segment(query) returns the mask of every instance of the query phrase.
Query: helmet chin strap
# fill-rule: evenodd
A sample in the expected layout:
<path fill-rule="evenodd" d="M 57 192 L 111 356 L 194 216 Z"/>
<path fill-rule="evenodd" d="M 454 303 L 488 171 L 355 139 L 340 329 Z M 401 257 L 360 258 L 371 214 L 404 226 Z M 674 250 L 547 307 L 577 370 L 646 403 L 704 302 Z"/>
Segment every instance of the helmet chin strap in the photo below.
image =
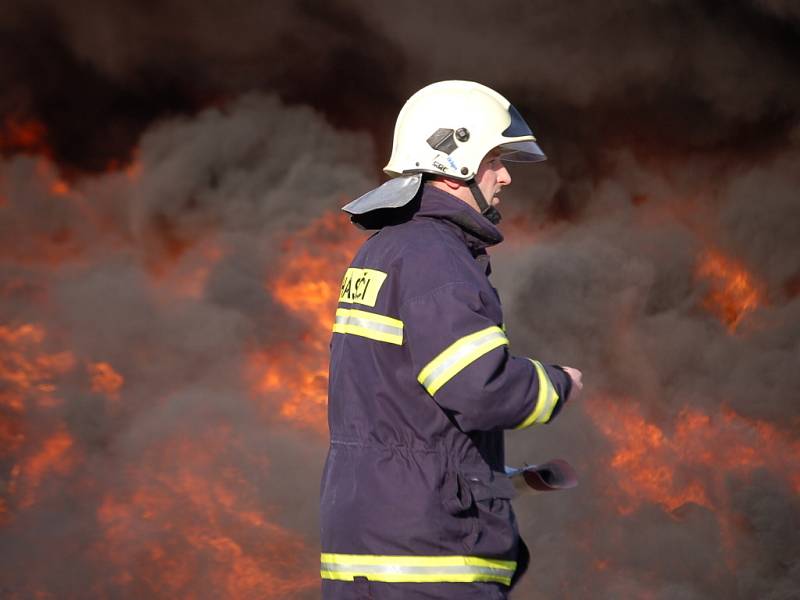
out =
<path fill-rule="evenodd" d="M 467 183 L 472 194 L 482 215 L 486 217 L 490 222 L 496 225 L 501 221 L 501 216 L 498 210 L 489 205 L 474 178 L 471 178 Z"/>

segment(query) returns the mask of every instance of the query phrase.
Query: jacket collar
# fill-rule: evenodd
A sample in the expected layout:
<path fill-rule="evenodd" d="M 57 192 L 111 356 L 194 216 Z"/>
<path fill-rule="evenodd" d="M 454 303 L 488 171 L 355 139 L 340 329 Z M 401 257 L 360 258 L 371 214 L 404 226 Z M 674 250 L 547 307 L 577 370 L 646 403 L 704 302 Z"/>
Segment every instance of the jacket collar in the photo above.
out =
<path fill-rule="evenodd" d="M 438 188 L 428 185 L 424 185 L 421 195 L 419 210 L 414 214 L 413 219 L 426 218 L 435 218 L 447 221 L 455 225 L 469 248 L 474 252 L 483 250 L 487 247 L 495 245 L 503 241 L 503 237 L 499 230 L 486 218 L 462 200 Z"/>

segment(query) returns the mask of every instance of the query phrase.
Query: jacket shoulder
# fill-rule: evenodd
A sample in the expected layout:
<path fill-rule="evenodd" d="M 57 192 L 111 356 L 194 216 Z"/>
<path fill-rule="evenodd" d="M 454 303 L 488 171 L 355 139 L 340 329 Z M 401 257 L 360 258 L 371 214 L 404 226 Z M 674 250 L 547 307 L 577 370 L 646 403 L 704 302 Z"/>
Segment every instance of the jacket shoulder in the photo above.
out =
<path fill-rule="evenodd" d="M 473 260 L 468 248 L 452 225 L 433 219 L 420 219 L 385 228 L 368 240 L 357 257 L 363 262 L 381 266 L 390 271 L 395 282 L 405 288 L 402 296 L 406 299 L 452 283 L 471 281 L 474 276 L 473 270 L 470 266 Z"/>

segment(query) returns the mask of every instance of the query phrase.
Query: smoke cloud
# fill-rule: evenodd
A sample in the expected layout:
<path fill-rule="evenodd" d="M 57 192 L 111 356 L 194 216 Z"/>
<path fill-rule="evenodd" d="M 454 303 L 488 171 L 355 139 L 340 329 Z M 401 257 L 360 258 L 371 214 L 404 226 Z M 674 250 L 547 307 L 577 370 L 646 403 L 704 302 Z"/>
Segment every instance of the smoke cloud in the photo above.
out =
<path fill-rule="evenodd" d="M 800 200 L 800 13 L 794 3 L 773 0 L 727 3 L 668 0 L 657 2 L 406 2 L 401 6 L 352 0 L 289 2 L 62 3 L 43 1 L 0 7 L 0 529 L 0 591 L 9 598 L 164 597 L 318 598 L 316 561 L 318 479 L 325 450 L 323 410 L 325 338 L 312 299 L 328 294 L 363 235 L 326 215 L 379 182 L 397 112 L 407 96 L 432 80 L 465 78 L 496 87 L 525 114 L 550 159 L 545 164 L 512 169 L 514 183 L 503 196 L 505 243 L 493 252 L 493 279 L 501 294 L 513 352 L 583 369 L 587 388 L 549 427 L 508 435 L 510 464 L 563 456 L 577 466 L 582 484 L 570 492 L 519 498 L 514 505 L 533 563 L 515 598 L 791 598 L 800 586 L 800 447 L 797 440 L 800 342 Z"/>

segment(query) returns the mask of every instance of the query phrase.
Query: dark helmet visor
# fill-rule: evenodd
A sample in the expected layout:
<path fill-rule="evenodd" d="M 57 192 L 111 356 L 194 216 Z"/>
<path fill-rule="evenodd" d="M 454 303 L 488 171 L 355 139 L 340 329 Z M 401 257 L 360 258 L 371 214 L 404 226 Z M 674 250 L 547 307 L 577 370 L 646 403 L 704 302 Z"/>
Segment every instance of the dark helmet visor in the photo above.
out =
<path fill-rule="evenodd" d="M 504 152 L 502 159 L 515 162 L 536 162 L 546 160 L 546 156 L 540 147 L 533 141 L 515 141 L 499 146 Z M 518 111 L 513 105 L 509 105 L 508 109 L 511 119 L 510 123 L 506 129 L 501 133 L 503 137 L 513 138 L 517 137 L 528 136 L 534 137 L 530 128 Z"/>
<path fill-rule="evenodd" d="M 506 137 L 517 137 L 531 135 L 529 136 L 534 136 L 530 128 L 518 111 L 513 105 L 509 105 L 508 110 L 511 117 L 510 125 L 500 134 Z"/>

